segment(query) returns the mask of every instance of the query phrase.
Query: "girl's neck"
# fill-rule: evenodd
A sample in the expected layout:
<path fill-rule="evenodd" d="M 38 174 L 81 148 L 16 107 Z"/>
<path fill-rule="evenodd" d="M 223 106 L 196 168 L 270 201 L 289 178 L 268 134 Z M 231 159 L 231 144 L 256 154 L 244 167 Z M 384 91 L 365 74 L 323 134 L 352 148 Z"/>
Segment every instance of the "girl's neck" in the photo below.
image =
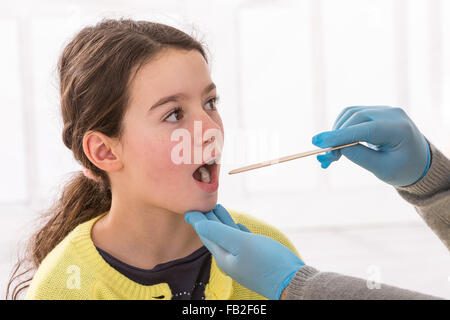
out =
<path fill-rule="evenodd" d="M 187 256 L 204 245 L 192 227 L 184 221 L 184 215 L 157 208 L 145 209 L 127 204 L 126 209 L 113 201 L 110 211 L 93 225 L 91 237 L 95 245 L 125 263 L 143 269 L 151 269 L 158 264 L 181 258 Z"/>

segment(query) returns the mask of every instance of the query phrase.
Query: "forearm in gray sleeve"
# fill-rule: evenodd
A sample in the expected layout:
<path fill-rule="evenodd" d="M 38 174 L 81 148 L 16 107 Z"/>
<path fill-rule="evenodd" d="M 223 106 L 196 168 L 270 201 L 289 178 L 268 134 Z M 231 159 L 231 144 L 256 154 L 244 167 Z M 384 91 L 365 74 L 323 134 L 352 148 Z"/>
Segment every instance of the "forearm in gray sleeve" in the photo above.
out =
<path fill-rule="evenodd" d="M 287 287 L 284 292 L 284 299 L 289 300 L 440 300 L 440 298 L 408 290 L 382 284 L 375 286 L 368 285 L 367 280 L 343 275 L 337 273 L 327 272 L 321 272 L 310 266 L 304 266 L 296 273 Z"/>
<path fill-rule="evenodd" d="M 444 155 L 433 145 L 429 143 L 431 155 L 431 162 L 430 167 L 426 175 L 418 182 L 410 186 L 396 188 L 397 192 L 407 201 L 414 206 L 416 210 L 426 223 L 440 239 L 450 251 L 450 160 Z"/>

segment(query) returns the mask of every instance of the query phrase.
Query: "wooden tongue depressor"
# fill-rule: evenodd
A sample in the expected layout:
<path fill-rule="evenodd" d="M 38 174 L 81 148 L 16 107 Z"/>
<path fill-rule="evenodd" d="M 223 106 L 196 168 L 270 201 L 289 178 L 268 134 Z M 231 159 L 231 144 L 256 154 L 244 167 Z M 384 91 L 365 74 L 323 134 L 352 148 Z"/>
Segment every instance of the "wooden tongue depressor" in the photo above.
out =
<path fill-rule="evenodd" d="M 288 161 L 304 157 L 321 153 L 327 152 L 333 150 L 344 148 L 356 145 L 360 142 L 354 142 L 349 144 L 323 149 L 318 149 L 292 155 L 286 156 L 272 160 L 267 161 L 251 165 L 246 166 L 232 170 L 227 174 L 234 174 L 239 173 L 264 167 L 279 163 Z"/>

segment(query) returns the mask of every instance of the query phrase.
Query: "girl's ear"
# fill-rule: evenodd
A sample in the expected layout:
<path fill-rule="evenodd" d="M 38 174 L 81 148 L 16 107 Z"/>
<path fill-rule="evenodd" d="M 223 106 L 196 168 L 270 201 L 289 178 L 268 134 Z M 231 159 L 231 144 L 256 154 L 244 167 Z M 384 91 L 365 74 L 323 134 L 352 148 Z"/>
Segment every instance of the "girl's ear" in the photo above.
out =
<path fill-rule="evenodd" d="M 117 144 L 110 138 L 106 136 L 101 133 L 94 131 L 86 133 L 83 139 L 83 148 L 84 152 L 90 161 L 96 166 L 102 170 L 107 172 L 111 172 L 119 170 L 124 166 L 121 160 L 113 150 L 112 146 Z"/>

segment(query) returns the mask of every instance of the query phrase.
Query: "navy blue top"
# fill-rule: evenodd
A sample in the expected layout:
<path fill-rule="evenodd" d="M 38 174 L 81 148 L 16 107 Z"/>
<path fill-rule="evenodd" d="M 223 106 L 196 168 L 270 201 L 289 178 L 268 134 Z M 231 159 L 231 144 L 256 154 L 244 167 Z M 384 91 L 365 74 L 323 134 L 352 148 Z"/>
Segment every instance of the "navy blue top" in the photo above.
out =
<path fill-rule="evenodd" d="M 204 289 L 209 280 L 211 264 L 211 254 L 205 246 L 203 246 L 188 256 L 168 262 L 156 265 L 153 269 L 148 270 L 135 267 L 127 264 L 119 260 L 100 248 L 96 247 L 100 254 L 106 262 L 119 272 L 128 278 L 142 285 L 153 285 L 161 283 L 168 283 L 172 293 L 171 300 L 199 300 L 204 299 Z"/>

